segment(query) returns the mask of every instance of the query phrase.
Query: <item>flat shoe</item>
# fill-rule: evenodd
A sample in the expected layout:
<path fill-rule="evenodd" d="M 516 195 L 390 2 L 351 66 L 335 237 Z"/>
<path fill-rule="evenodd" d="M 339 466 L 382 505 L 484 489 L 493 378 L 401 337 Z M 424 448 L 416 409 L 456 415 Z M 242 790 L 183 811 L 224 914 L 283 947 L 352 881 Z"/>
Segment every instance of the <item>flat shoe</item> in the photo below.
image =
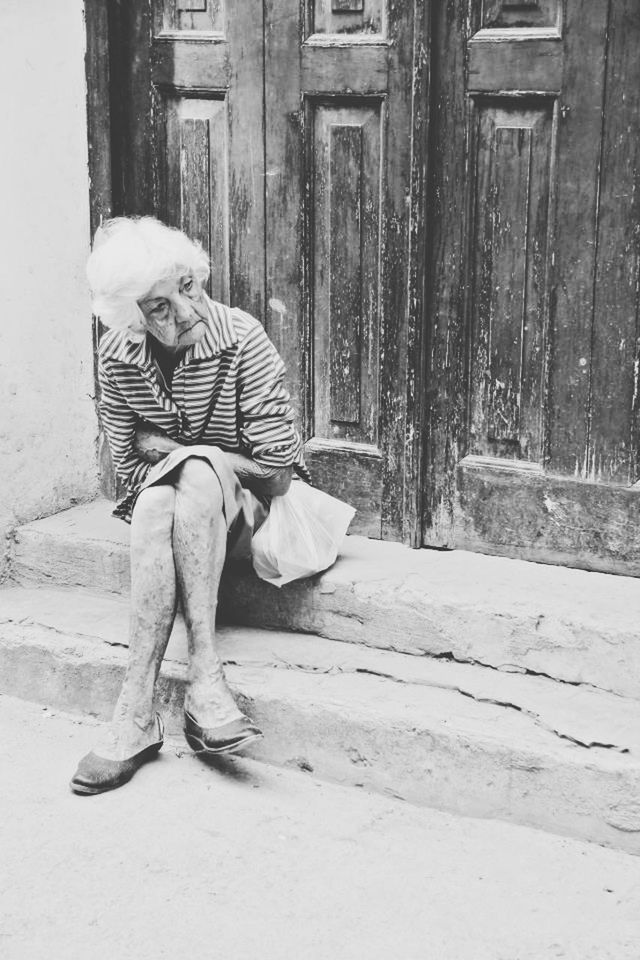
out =
<path fill-rule="evenodd" d="M 200 726 L 190 713 L 185 710 L 184 715 L 184 733 L 189 746 L 197 753 L 202 753 L 210 755 L 218 755 L 235 752 L 263 736 L 262 732 L 248 717 L 244 716 L 215 728 L 204 728 Z"/>
<path fill-rule="evenodd" d="M 71 791 L 80 794 L 93 795 L 115 789 L 127 783 L 142 765 L 156 756 L 163 745 L 164 731 L 163 724 L 160 716 L 156 713 L 159 735 L 159 740 L 145 748 L 133 756 L 120 761 L 113 760 L 101 757 L 92 751 L 81 759 L 77 770 L 70 782 Z"/>

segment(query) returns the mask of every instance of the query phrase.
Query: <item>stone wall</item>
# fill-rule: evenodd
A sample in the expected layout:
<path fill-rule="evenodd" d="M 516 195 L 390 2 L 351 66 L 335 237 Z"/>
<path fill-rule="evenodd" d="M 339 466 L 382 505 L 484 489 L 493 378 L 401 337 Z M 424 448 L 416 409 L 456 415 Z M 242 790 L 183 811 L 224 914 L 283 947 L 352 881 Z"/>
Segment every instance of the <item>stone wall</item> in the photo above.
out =
<path fill-rule="evenodd" d="M 16 524 L 56 512 L 95 495 L 97 488 L 96 449 L 97 425 L 93 399 L 94 387 L 90 307 L 84 272 L 89 246 L 89 192 L 86 125 L 85 40 L 82 0 L 2 0 L 0 7 L 0 114 L 3 144 L 0 154 L 0 191 L 2 218 L 0 237 L 0 289 L 3 299 L 0 321 L 0 578 L 6 570 L 8 550 Z"/>

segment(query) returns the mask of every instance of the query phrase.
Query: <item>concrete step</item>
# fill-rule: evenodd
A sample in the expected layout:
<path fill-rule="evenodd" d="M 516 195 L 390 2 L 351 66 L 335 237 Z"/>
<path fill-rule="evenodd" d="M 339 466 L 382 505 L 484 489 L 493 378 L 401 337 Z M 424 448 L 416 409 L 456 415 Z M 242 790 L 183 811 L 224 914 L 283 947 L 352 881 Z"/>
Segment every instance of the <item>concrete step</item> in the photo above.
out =
<path fill-rule="evenodd" d="M 265 730 L 265 740 L 252 752 L 256 758 L 313 772 L 322 777 L 381 792 L 454 813 L 515 822 L 640 854 L 640 703 L 595 689 L 485 667 L 352 645 L 315 636 L 230 626 L 221 629 L 221 645 L 229 681 L 241 704 Z M 124 597 L 74 588 L 13 587 L 0 589 L 0 692 L 67 710 L 108 718 L 116 698 L 126 658 L 127 601 Z M 179 733 L 185 670 L 185 627 L 178 623 L 167 652 L 158 691 L 169 733 Z"/>
<path fill-rule="evenodd" d="M 311 633 L 335 640 L 407 653 L 431 655 L 487 665 L 506 671 L 525 671 L 547 675 L 570 683 L 587 684 L 625 696 L 640 698 L 640 652 L 637 639 L 640 620 L 640 586 L 636 579 L 456 551 L 411 550 L 398 544 L 348 537 L 337 563 L 327 573 L 278 589 L 258 579 L 248 565 L 229 566 L 221 590 L 221 616 L 228 622 Z M 13 561 L 13 579 L 22 584 L 75 585 L 125 595 L 129 590 L 128 526 L 110 515 L 111 503 L 98 501 L 19 528 Z"/>

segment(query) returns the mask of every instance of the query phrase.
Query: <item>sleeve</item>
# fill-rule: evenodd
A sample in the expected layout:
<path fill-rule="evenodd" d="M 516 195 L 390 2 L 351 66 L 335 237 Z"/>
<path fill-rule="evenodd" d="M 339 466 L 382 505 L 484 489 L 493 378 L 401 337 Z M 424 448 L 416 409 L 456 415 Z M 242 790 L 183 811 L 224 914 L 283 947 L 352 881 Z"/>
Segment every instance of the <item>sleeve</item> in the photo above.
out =
<path fill-rule="evenodd" d="M 238 374 L 238 400 L 240 416 L 240 439 L 255 461 L 266 466 L 283 467 L 293 464 L 300 452 L 301 441 L 294 424 L 294 417 L 289 395 L 283 384 L 285 370 L 283 362 L 261 325 L 257 324 L 248 334 L 240 346 Z"/>
<path fill-rule="evenodd" d="M 98 380 L 100 387 L 99 411 L 102 424 L 106 433 L 117 476 L 124 484 L 128 492 L 133 492 L 146 477 L 152 465 L 140 457 L 133 450 L 135 431 L 138 420 L 137 414 L 127 404 L 121 391 L 110 375 L 103 362 L 99 358 L 98 367 Z"/>

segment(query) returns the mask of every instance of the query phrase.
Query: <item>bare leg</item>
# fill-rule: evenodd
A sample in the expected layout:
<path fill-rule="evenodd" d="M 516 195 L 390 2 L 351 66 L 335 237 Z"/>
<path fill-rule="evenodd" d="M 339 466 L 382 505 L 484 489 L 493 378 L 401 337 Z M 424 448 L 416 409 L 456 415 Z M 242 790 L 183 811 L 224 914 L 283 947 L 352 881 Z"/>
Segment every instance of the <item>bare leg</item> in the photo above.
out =
<path fill-rule="evenodd" d="M 172 485 L 158 485 L 142 491 L 136 503 L 131 526 L 131 599 L 129 660 L 121 692 L 115 708 L 112 723 L 105 731 L 103 741 L 96 750 L 99 755 L 114 760 L 122 760 L 135 754 L 157 740 L 158 734 L 153 705 L 154 687 L 172 628 L 176 610 L 176 576 L 172 546 L 176 493 Z"/>
<path fill-rule="evenodd" d="M 219 584 L 225 557 L 227 534 L 221 487 L 215 472 L 203 459 L 191 458 L 183 464 L 177 481 L 173 533 L 174 558 L 189 641 L 188 685 L 185 700 L 185 707 L 203 727 L 217 727 L 242 716 L 226 684 L 221 660 L 216 649 L 215 636 L 215 621 Z"/>

